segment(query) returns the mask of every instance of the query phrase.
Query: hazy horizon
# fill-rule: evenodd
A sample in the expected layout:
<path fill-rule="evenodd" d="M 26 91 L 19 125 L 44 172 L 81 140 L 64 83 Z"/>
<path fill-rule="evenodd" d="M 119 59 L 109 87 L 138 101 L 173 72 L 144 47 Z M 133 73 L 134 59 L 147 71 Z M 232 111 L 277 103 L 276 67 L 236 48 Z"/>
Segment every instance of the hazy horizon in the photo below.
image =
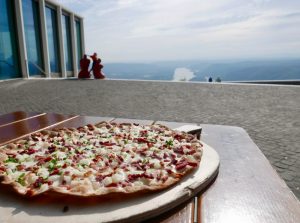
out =
<path fill-rule="evenodd" d="M 104 62 L 128 62 L 151 61 L 196 60 L 220 60 L 228 59 L 235 60 L 239 59 L 246 60 L 257 58 L 267 59 L 294 58 L 300 56 L 300 0 L 288 0 L 284 1 L 276 0 L 176 0 L 171 1 L 151 0 L 114 0 L 106 1 L 84 0 L 55 0 L 59 3 L 84 17 L 86 53 L 91 54 L 96 51 Z"/>

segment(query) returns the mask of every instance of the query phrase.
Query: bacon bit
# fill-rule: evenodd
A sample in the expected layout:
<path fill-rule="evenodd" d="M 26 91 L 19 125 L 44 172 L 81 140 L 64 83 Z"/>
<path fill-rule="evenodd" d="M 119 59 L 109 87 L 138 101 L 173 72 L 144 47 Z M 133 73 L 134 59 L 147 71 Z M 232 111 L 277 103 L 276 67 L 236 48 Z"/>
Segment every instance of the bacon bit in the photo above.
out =
<path fill-rule="evenodd" d="M 124 162 L 124 160 L 122 156 L 118 155 L 117 154 L 118 159 L 122 162 Z"/>
<path fill-rule="evenodd" d="M 111 146 L 116 145 L 116 143 L 104 142 L 100 142 L 100 145 L 107 146 Z"/>
<path fill-rule="evenodd" d="M 33 141 L 39 141 L 39 140 L 36 136 L 32 135 L 31 137 Z"/>
<path fill-rule="evenodd" d="M 138 143 L 149 143 L 149 141 L 143 138 L 138 138 L 136 139 Z"/>
<path fill-rule="evenodd" d="M 59 173 L 59 168 L 58 170 L 57 168 L 53 170 L 51 174 L 50 172 L 50 176 L 54 175 L 58 175 Z"/>
<path fill-rule="evenodd" d="M 104 178 L 104 176 L 103 175 L 99 175 L 95 177 L 96 181 L 101 182 Z"/>
<path fill-rule="evenodd" d="M 16 166 L 17 170 L 20 171 L 24 169 L 25 169 L 26 166 L 24 165 L 20 165 Z"/>
<path fill-rule="evenodd" d="M 129 174 L 128 176 L 128 180 L 131 181 L 133 181 L 137 179 L 138 178 L 142 177 L 142 174 Z"/>
<path fill-rule="evenodd" d="M 143 156 L 147 156 L 147 153 L 144 151 L 143 151 L 139 153 Z"/>
<path fill-rule="evenodd" d="M 66 168 L 67 166 L 67 164 L 65 162 L 64 165 L 63 164 L 62 168 Z"/>
<path fill-rule="evenodd" d="M 33 167 L 28 167 L 24 170 L 28 171 L 32 171 L 33 169 Z"/>
<path fill-rule="evenodd" d="M 6 170 L 6 168 L 1 166 L 0 168 L 0 172 L 1 171 L 5 172 Z"/>
<path fill-rule="evenodd" d="M 126 187 L 130 184 L 127 182 L 121 182 L 121 186 L 124 187 Z"/>
<path fill-rule="evenodd" d="M 66 185 L 67 182 L 65 181 L 67 180 L 63 180 L 62 183 L 62 185 Z"/>
<path fill-rule="evenodd" d="M 174 172 L 172 170 L 168 169 L 165 170 L 169 173 L 167 174 L 173 174 Z"/>
<path fill-rule="evenodd" d="M 109 177 L 113 175 L 113 173 L 109 173 L 111 174 L 104 175 L 100 175 L 96 176 L 95 180 L 96 178 L 96 182 L 97 180 L 99 182 L 103 180 L 104 178 Z"/>
<path fill-rule="evenodd" d="M 44 156 L 36 155 L 35 158 L 37 160 L 45 159 L 44 158 Z"/>
<path fill-rule="evenodd" d="M 87 126 L 90 131 L 91 131 L 95 130 L 94 126 L 90 124 L 87 125 Z"/>
<path fill-rule="evenodd" d="M 176 164 L 176 170 L 180 170 L 184 168 L 188 165 L 188 162 L 186 161 L 182 161 Z"/>
<path fill-rule="evenodd" d="M 70 173 L 70 171 L 66 171 L 65 170 L 64 175 L 69 175 Z"/>
<path fill-rule="evenodd" d="M 112 183 L 106 186 L 107 187 L 117 187 L 119 185 L 116 183 Z"/>
<path fill-rule="evenodd" d="M 46 162 L 48 162 L 52 160 L 52 157 L 48 156 L 50 157 L 47 157 L 43 160 Z"/>
<path fill-rule="evenodd" d="M 37 166 L 33 166 L 33 172 L 35 172 L 39 170 L 39 167 Z"/>
<path fill-rule="evenodd" d="M 142 177 L 149 179 L 154 179 L 154 178 L 153 174 L 150 174 L 144 173 L 143 172 Z"/>
<path fill-rule="evenodd" d="M 155 159 L 161 160 L 162 158 L 160 156 L 153 152 L 153 155 L 150 156 L 153 158 L 157 158 Z"/>
<path fill-rule="evenodd" d="M 8 152 L 6 153 L 9 157 L 10 156 L 14 158 L 16 157 L 16 154 Z"/>
<path fill-rule="evenodd" d="M 131 165 L 135 167 L 136 167 L 137 170 L 144 170 L 144 168 L 138 163 L 134 164 Z"/>
<path fill-rule="evenodd" d="M 174 137 L 175 139 L 179 141 L 183 138 L 182 135 L 176 134 Z"/>
<path fill-rule="evenodd" d="M 188 155 L 192 155 L 197 152 L 196 151 L 195 149 L 191 149 L 188 153 Z"/>
<path fill-rule="evenodd" d="M 168 177 L 169 176 L 163 176 L 161 179 L 163 183 L 166 181 L 167 181 Z"/>
<path fill-rule="evenodd" d="M 43 184 L 45 183 L 44 179 L 41 177 L 40 177 L 33 183 L 33 187 L 36 188 L 38 188 Z"/>
<path fill-rule="evenodd" d="M 161 179 L 161 171 L 156 177 L 157 181 L 160 181 Z"/>
<path fill-rule="evenodd" d="M 169 159 L 165 159 L 162 161 L 166 162 L 170 162 L 170 160 Z"/>
<path fill-rule="evenodd" d="M 85 131 L 84 127 L 79 127 L 76 129 L 80 132 L 85 132 Z"/>
<path fill-rule="evenodd" d="M 55 152 L 56 148 L 53 144 L 52 146 L 50 146 L 48 147 L 48 151 L 51 153 Z"/>
<path fill-rule="evenodd" d="M 47 182 L 49 186 L 53 184 L 53 181 L 47 181 Z"/>
<path fill-rule="evenodd" d="M 37 151 L 31 148 L 27 149 L 29 150 L 25 150 L 25 152 L 23 152 L 29 155 L 33 154 Z"/>
<path fill-rule="evenodd" d="M 143 138 L 144 137 L 148 134 L 148 130 L 142 130 L 141 132 L 140 130 L 140 134 Z"/>
<path fill-rule="evenodd" d="M 188 165 L 193 167 L 197 167 L 199 165 L 196 163 L 192 162 L 188 162 Z"/>
<path fill-rule="evenodd" d="M 178 148 L 174 148 L 174 152 L 178 153 L 182 155 L 184 155 L 183 147 L 182 146 Z"/>

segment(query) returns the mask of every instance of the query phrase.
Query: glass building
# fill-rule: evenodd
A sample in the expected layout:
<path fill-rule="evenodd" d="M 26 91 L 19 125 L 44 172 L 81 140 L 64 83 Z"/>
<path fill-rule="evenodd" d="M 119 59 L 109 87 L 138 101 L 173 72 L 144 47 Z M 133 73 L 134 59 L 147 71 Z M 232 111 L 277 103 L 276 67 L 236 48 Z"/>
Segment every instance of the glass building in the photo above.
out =
<path fill-rule="evenodd" d="M 76 77 L 78 73 L 80 59 L 85 52 L 84 45 L 83 18 L 51 0 L 0 0 L 0 79 L 23 78 L 45 77 L 49 78 L 54 77 Z"/>

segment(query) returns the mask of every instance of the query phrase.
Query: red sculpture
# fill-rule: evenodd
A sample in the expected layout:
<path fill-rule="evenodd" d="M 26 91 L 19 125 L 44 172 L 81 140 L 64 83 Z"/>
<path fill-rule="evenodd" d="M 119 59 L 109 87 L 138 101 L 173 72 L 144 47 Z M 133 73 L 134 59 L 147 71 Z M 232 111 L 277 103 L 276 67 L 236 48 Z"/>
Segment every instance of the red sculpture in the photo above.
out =
<path fill-rule="evenodd" d="M 98 60 L 94 62 L 93 69 L 94 78 L 97 79 L 104 79 L 105 77 L 105 76 L 102 72 L 103 65 L 101 63 L 101 59 L 99 58 Z"/>
<path fill-rule="evenodd" d="M 88 60 L 86 53 L 83 58 L 80 61 L 80 66 L 81 70 L 78 75 L 78 78 L 90 78 L 90 71 L 88 70 L 90 62 L 89 58 Z"/>

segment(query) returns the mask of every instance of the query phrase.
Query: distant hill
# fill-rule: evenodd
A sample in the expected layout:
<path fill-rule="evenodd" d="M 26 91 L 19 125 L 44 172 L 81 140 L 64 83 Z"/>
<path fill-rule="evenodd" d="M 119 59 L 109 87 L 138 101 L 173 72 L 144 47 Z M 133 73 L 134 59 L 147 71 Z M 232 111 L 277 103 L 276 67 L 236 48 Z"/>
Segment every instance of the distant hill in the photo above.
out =
<path fill-rule="evenodd" d="M 177 61 L 165 62 L 143 63 L 110 63 L 104 64 L 104 71 L 109 78 L 128 79 L 160 80 L 172 80 L 175 69 L 183 67 L 191 70 L 195 76 L 191 81 L 206 81 L 206 78 L 210 76 L 214 78 L 220 77 L 222 81 L 238 81 L 261 80 L 277 80 L 300 79 L 300 59 L 295 60 L 263 60 L 241 61 Z"/>
<path fill-rule="evenodd" d="M 228 81 L 234 81 L 257 80 L 277 80 L 296 79 L 300 79 L 300 60 L 288 60 L 284 61 L 257 61 L 230 63 L 217 63 L 211 64 L 195 74 L 196 76 L 192 81 L 203 81 L 205 78 L 205 76 L 219 77 L 223 80 Z"/>

